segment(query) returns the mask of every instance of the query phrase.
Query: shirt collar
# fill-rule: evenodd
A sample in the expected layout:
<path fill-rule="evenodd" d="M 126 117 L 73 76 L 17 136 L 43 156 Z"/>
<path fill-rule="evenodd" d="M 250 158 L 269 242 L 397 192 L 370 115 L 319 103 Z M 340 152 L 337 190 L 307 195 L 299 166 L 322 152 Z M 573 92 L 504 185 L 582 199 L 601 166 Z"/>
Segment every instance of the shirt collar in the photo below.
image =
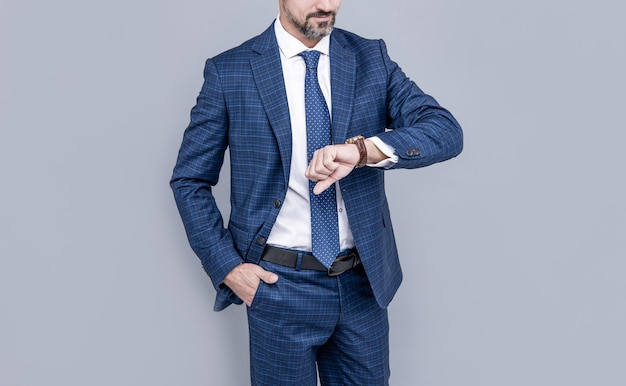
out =
<path fill-rule="evenodd" d="M 323 54 L 328 56 L 329 52 L 330 36 L 325 36 L 311 49 L 306 46 L 296 38 L 286 31 L 280 22 L 279 17 L 277 17 L 274 26 L 277 42 L 281 51 L 286 58 L 291 58 L 298 55 L 301 51 L 311 50 L 315 50 L 319 51 Z"/>

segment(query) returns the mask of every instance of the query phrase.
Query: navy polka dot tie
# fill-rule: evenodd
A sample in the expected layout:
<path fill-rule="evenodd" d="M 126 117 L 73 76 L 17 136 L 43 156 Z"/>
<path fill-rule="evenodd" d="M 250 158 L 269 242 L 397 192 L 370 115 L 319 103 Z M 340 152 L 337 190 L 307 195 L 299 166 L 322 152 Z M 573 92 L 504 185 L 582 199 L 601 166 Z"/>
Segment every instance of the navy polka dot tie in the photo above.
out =
<path fill-rule="evenodd" d="M 337 205 L 334 184 L 320 195 L 313 194 L 314 181 L 309 181 L 312 236 L 312 253 L 326 268 L 330 267 L 340 251 L 338 224 Z M 303 51 L 299 55 L 303 57 L 307 66 L 305 81 L 305 95 L 307 138 L 307 154 L 309 163 L 315 151 L 331 143 L 330 117 L 327 105 L 318 81 L 317 70 L 320 55 L 320 51 Z"/>

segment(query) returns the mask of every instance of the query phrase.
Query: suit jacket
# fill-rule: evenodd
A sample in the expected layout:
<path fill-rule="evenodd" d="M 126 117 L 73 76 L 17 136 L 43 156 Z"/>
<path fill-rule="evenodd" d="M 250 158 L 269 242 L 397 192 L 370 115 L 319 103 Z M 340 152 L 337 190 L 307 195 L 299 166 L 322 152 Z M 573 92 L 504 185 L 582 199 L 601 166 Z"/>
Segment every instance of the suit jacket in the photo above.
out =
<path fill-rule="evenodd" d="M 288 188 L 292 150 L 290 119 L 278 45 L 272 25 L 262 34 L 207 61 L 204 72 L 205 81 L 192 111 L 171 181 L 171 185 L 190 243 L 217 290 L 215 309 L 219 311 L 231 303 L 242 303 L 221 281 L 234 267 L 243 262 L 258 263 Z M 395 149 L 399 159 L 394 168 L 419 168 L 451 158 L 462 150 L 462 131 L 456 120 L 431 97 L 423 93 L 388 56 L 383 40 L 369 40 L 336 28 L 330 38 L 330 59 L 333 143 L 342 143 L 354 135 L 377 136 Z M 353 236 L 376 299 L 381 307 L 387 306 L 401 283 L 402 275 L 384 185 L 384 169 L 364 167 L 352 171 L 340 184 Z M 231 189 L 231 215 L 226 229 L 210 189 L 217 183 L 227 147 L 230 155 Z"/>

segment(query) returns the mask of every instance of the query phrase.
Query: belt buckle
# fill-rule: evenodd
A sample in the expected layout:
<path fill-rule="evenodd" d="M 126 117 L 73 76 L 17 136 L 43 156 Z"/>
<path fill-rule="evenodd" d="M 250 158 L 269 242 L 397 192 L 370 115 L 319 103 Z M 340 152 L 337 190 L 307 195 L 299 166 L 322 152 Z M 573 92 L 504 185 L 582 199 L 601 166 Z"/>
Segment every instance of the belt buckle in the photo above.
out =
<path fill-rule="evenodd" d="M 338 276 L 348 270 L 353 268 L 357 266 L 359 261 L 358 256 L 356 252 L 352 251 L 346 255 L 338 257 L 332 264 L 328 270 L 328 275 L 332 277 Z M 348 263 L 351 259 L 351 264 L 347 265 L 341 270 L 334 270 L 337 263 L 341 264 L 342 263 Z"/>

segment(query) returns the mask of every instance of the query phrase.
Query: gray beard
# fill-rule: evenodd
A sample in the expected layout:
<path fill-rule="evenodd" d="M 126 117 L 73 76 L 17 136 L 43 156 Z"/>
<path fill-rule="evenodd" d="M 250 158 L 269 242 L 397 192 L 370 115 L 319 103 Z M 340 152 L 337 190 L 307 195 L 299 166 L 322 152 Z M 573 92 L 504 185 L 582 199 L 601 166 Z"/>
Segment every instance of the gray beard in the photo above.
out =
<path fill-rule="evenodd" d="M 335 23 L 335 14 L 332 15 L 332 19 L 328 22 L 324 22 L 319 24 L 317 28 L 311 24 L 307 18 L 304 24 L 295 19 L 285 6 L 284 7 L 285 14 L 297 29 L 302 33 L 305 38 L 309 39 L 313 39 L 322 38 L 329 35 L 332 31 Z"/>

